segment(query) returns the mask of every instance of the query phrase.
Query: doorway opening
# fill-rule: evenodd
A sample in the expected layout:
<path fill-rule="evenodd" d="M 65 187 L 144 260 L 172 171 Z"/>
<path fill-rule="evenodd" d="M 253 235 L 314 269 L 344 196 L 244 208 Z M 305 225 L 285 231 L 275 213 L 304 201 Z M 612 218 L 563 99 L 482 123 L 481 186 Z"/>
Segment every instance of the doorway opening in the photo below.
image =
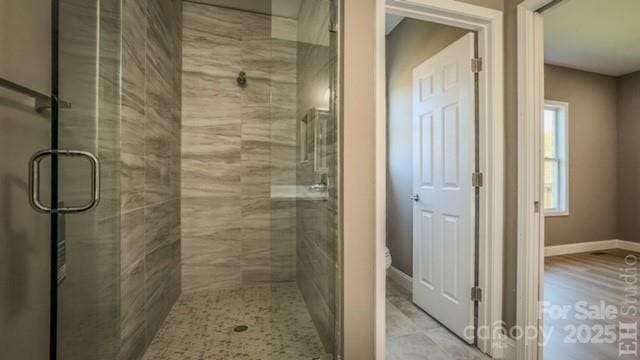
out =
<path fill-rule="evenodd" d="M 475 58 L 477 36 L 471 31 L 409 18 L 404 19 L 390 15 L 387 42 L 388 185 L 387 248 L 390 278 L 387 283 L 387 335 L 388 353 L 398 355 L 406 349 L 405 341 L 425 345 L 435 342 L 445 348 L 433 347 L 432 352 L 442 351 L 442 356 L 463 352 L 470 357 L 474 350 L 466 345 L 476 342 L 474 327 L 477 320 L 477 300 L 471 300 L 471 291 L 477 284 L 477 212 L 479 200 L 475 193 L 480 189 L 472 183 L 472 175 L 477 172 L 476 153 L 476 73 L 470 65 Z M 401 21 L 393 27 L 397 18 Z"/>
<path fill-rule="evenodd" d="M 462 356 L 473 358 L 489 354 L 498 358 L 503 354 L 502 317 L 502 147 L 504 140 L 502 132 L 502 13 L 473 5 L 447 4 L 457 9 L 444 9 L 428 1 L 412 6 L 392 1 L 378 9 L 378 151 L 377 197 L 382 200 L 378 203 L 377 272 L 377 355 L 391 359 L 410 358 L 415 351 L 445 357 Z M 462 14 L 473 17 L 475 21 L 461 21 Z"/>
<path fill-rule="evenodd" d="M 640 88 L 640 54 L 630 33 L 640 29 L 632 14 L 640 11 L 637 1 L 609 3 L 563 0 L 559 1 L 526 1 L 519 8 L 519 44 L 535 39 L 532 46 L 521 48 L 518 62 L 521 87 L 519 105 L 523 111 L 520 121 L 521 139 L 531 139 L 520 142 L 519 197 L 520 231 L 523 235 L 519 244 L 518 292 L 523 294 L 518 310 L 518 326 L 537 329 L 537 336 L 522 339 L 518 351 L 522 359 L 614 358 L 638 359 L 637 340 L 628 333 L 637 333 L 638 310 L 637 277 L 640 249 L 637 222 L 637 169 L 638 165 L 637 136 L 637 95 Z"/>

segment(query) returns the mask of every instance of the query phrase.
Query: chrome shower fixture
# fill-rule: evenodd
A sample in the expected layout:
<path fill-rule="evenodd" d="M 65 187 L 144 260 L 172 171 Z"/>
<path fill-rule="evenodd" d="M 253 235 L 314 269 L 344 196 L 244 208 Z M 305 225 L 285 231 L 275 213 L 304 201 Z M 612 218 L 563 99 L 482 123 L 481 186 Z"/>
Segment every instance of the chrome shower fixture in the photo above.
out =
<path fill-rule="evenodd" d="M 240 71 L 238 75 L 237 82 L 239 86 L 243 87 L 247 85 L 247 81 L 246 74 L 244 71 Z"/>

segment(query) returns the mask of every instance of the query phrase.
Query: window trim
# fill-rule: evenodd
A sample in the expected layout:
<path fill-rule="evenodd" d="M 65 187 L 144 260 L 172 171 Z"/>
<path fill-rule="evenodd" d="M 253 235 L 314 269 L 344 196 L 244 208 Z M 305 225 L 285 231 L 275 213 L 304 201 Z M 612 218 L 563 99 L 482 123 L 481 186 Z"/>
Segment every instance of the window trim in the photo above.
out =
<path fill-rule="evenodd" d="M 569 103 L 560 101 L 549 100 L 545 99 L 544 104 L 544 109 L 552 109 L 558 112 L 556 142 L 556 152 L 559 165 L 558 168 L 560 180 L 559 188 L 558 209 L 543 209 L 545 217 L 569 216 L 570 193 L 569 188 L 569 174 L 570 166 L 569 161 L 570 157 L 569 128 L 569 121 L 570 117 L 569 112 Z M 543 163 L 548 160 L 543 154 L 542 159 Z"/>

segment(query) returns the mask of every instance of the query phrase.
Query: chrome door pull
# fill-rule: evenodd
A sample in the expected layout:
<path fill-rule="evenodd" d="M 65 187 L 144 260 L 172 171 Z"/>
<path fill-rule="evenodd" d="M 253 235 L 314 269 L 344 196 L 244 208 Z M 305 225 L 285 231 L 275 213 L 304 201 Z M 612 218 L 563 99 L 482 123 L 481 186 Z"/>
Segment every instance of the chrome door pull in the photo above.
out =
<path fill-rule="evenodd" d="M 49 149 L 36 152 L 31 158 L 29 162 L 29 185 L 30 193 L 29 200 L 32 207 L 37 211 L 45 213 L 76 213 L 90 210 L 96 207 L 100 200 L 100 165 L 97 157 L 89 152 L 77 150 L 60 150 Z M 86 204 L 82 206 L 74 207 L 51 208 L 41 203 L 40 198 L 40 164 L 43 159 L 51 155 L 55 155 L 75 157 L 81 157 L 87 159 L 91 166 L 91 192 L 92 196 L 90 201 Z"/>
<path fill-rule="evenodd" d="M 417 202 L 421 199 L 420 198 L 419 194 L 414 194 L 416 195 L 412 195 L 408 197 L 415 202 Z"/>

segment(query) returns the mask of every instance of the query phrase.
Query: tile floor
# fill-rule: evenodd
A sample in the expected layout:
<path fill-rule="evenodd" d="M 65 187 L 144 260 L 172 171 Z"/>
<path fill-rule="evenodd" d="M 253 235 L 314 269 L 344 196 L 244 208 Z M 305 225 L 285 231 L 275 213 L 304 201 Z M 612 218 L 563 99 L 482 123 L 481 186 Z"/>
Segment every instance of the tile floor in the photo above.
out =
<path fill-rule="evenodd" d="M 143 360 L 271 360 L 332 359 L 325 351 L 308 312 L 302 296 L 295 283 L 281 283 L 228 290 L 208 291 L 182 295 L 179 301 L 173 308 L 144 356 Z M 234 327 L 239 325 L 248 325 L 248 330 L 244 332 L 233 332 Z"/>
<path fill-rule="evenodd" d="M 490 359 L 474 347 L 470 346 L 446 329 L 422 310 L 412 303 L 411 294 L 391 279 L 387 278 L 386 323 L 387 355 L 386 360 L 445 360 Z"/>

